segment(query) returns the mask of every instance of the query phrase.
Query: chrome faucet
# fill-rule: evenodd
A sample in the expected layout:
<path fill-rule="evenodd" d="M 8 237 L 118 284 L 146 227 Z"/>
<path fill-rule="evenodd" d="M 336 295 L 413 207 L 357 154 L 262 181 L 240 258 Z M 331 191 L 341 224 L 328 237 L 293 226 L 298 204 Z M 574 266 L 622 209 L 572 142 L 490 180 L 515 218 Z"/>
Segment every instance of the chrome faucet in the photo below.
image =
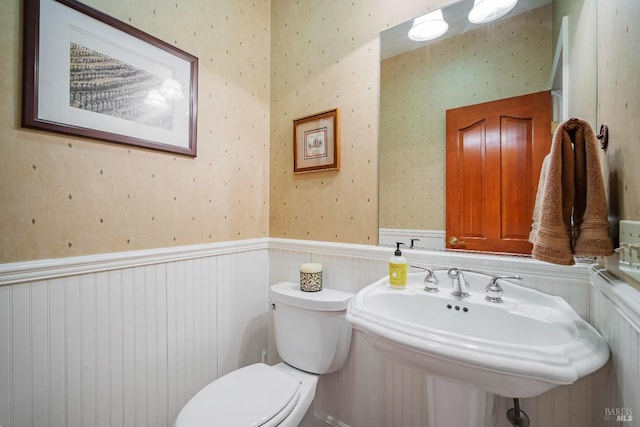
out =
<path fill-rule="evenodd" d="M 439 291 L 437 286 L 439 282 L 432 269 L 430 268 L 414 264 L 410 266 L 427 272 L 424 281 L 425 286 L 424 291 L 434 293 Z"/>
<path fill-rule="evenodd" d="M 503 289 L 497 281 L 503 279 L 515 279 L 520 280 L 523 278 L 519 275 L 515 275 L 511 276 L 494 276 L 486 287 L 485 290 L 486 294 L 485 299 L 490 302 L 495 303 L 502 303 L 503 301 L 502 297 Z"/>
<path fill-rule="evenodd" d="M 464 298 L 469 296 L 469 284 L 463 274 L 459 269 L 455 268 L 450 268 L 447 272 L 447 276 L 452 279 L 452 286 L 453 288 L 452 295 L 456 297 Z"/>

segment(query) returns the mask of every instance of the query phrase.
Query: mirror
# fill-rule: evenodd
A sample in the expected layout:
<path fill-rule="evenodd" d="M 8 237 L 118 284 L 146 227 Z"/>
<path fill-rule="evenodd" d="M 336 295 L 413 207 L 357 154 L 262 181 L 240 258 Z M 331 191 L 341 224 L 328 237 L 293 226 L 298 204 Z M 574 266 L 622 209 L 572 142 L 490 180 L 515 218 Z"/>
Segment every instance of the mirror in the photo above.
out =
<path fill-rule="evenodd" d="M 442 9 L 444 18 L 449 24 L 449 31 L 439 39 L 428 42 L 413 42 L 406 37 L 413 20 L 381 32 L 379 181 L 379 244 L 387 247 L 397 240 L 417 248 L 440 249 L 445 248 L 445 110 L 537 92 L 551 90 L 554 101 L 554 121 L 562 121 L 570 115 L 584 118 L 594 123 L 596 118 L 596 48 L 595 29 L 597 5 L 594 0 L 520 0 L 515 8 L 506 16 L 484 25 L 471 24 L 466 18 L 473 5 L 473 0 L 460 0 Z M 579 85 L 580 91 L 572 90 L 572 85 Z"/>

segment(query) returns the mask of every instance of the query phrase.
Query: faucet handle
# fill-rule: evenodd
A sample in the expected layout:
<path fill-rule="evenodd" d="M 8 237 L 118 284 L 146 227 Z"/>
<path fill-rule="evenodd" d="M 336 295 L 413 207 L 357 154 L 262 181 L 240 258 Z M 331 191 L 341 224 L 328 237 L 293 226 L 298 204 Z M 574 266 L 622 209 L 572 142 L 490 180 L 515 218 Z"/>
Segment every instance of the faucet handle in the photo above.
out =
<path fill-rule="evenodd" d="M 437 286 L 439 282 L 437 278 L 434 274 L 433 269 L 426 267 L 414 264 L 410 266 L 427 272 L 424 281 L 425 286 L 424 291 L 434 293 L 439 291 Z"/>
<path fill-rule="evenodd" d="M 485 289 L 486 294 L 485 299 L 490 302 L 497 303 L 503 302 L 502 296 L 503 294 L 503 289 L 497 281 L 503 279 L 515 279 L 520 280 L 523 278 L 519 275 L 515 275 L 511 276 L 493 276 L 489 283 Z"/>

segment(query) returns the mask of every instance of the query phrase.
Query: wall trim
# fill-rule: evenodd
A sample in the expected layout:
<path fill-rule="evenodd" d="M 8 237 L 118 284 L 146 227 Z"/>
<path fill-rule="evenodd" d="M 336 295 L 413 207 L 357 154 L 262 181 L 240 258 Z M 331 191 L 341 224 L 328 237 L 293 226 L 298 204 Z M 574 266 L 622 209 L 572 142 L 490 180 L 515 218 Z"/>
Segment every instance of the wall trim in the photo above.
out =
<path fill-rule="evenodd" d="M 258 238 L 205 244 L 120 252 L 53 259 L 28 261 L 0 264 L 0 286 L 61 277 L 149 265 L 250 251 L 271 249 L 357 258 L 371 260 L 387 260 L 390 255 L 390 248 L 371 245 L 274 238 Z M 527 258 L 437 250 L 414 250 L 408 249 L 403 251 L 409 262 L 425 264 L 431 266 L 464 266 L 465 268 L 489 271 L 515 272 L 540 276 L 561 277 L 588 281 L 588 264 L 579 264 L 572 266 L 559 266 Z"/>
<path fill-rule="evenodd" d="M 269 238 L 269 248 L 274 249 L 329 255 L 368 259 L 377 259 L 388 258 L 389 248 L 380 247 L 372 245 L 341 243 L 319 241 L 303 240 L 275 238 Z"/>
<path fill-rule="evenodd" d="M 531 274 L 536 276 L 573 279 L 581 280 L 585 282 L 589 281 L 588 270 L 590 264 L 579 262 L 572 266 L 564 266 L 547 263 L 526 257 L 508 256 L 500 254 L 486 254 L 447 250 L 402 249 L 402 252 L 409 262 L 431 266 L 461 266 L 465 268 L 483 271 L 516 272 L 520 274 Z M 314 254 L 333 255 L 372 260 L 387 260 L 393 252 L 390 248 L 370 245 L 338 243 L 276 238 L 269 238 L 269 248 Z"/>
<path fill-rule="evenodd" d="M 446 232 L 443 230 L 406 229 L 405 229 L 381 228 L 379 230 L 379 244 L 385 246 L 390 246 L 395 247 L 395 242 L 398 241 L 405 243 L 407 249 L 411 243 L 411 239 L 418 239 L 419 243 L 415 244 L 415 248 L 430 249 L 445 249 L 445 244 Z"/>
<path fill-rule="evenodd" d="M 634 328 L 640 334 L 640 292 L 618 277 L 601 266 L 594 265 L 590 267 L 591 282 L 596 290 L 602 293 Z"/>
<path fill-rule="evenodd" d="M 15 284 L 39 280 L 46 280 L 61 277 L 135 267 L 228 254 L 258 250 L 268 249 L 268 238 L 263 238 L 234 241 L 229 241 L 207 244 L 194 245 L 121 252 L 52 259 L 28 261 L 0 264 L 0 286 Z"/>

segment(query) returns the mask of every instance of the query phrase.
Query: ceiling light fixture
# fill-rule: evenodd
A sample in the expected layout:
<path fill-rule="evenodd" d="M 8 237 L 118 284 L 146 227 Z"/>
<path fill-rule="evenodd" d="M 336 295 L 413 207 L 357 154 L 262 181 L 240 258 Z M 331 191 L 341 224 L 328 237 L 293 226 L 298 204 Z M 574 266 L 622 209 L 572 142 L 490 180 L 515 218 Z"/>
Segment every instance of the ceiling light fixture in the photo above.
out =
<path fill-rule="evenodd" d="M 517 2 L 517 0 L 475 0 L 474 5 L 468 16 L 469 22 L 476 24 L 481 24 L 493 21 L 505 15 L 513 9 Z"/>
<path fill-rule="evenodd" d="M 415 19 L 413 25 L 408 34 L 408 36 L 411 40 L 418 41 L 425 41 L 435 39 L 446 33 L 449 27 L 443 16 L 442 10 L 438 10 L 422 16 Z"/>

